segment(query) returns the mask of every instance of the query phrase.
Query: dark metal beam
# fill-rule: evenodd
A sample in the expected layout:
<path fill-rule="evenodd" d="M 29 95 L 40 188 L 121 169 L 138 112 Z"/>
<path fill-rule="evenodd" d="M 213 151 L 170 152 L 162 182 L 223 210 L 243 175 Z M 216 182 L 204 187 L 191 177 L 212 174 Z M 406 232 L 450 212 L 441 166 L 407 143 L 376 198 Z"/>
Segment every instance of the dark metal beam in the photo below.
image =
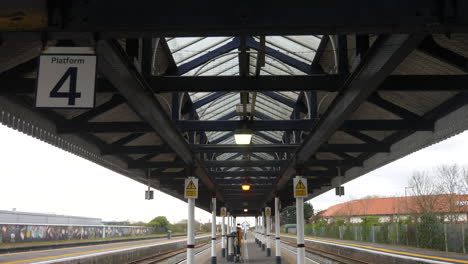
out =
<path fill-rule="evenodd" d="M 296 109 L 303 113 L 307 113 L 307 108 L 301 104 L 297 104 L 296 102 L 277 93 L 269 91 L 265 91 L 260 93 L 275 100 L 285 105 L 294 109 Z"/>
<path fill-rule="evenodd" d="M 170 72 L 167 74 L 180 76 L 212 60 L 221 55 L 229 52 L 238 48 L 239 46 L 239 38 L 236 37 L 227 43 L 196 58 L 177 67 L 174 72 Z"/>
<path fill-rule="evenodd" d="M 237 160 L 233 161 L 205 161 L 205 165 L 208 167 L 274 167 L 283 166 L 287 164 L 287 160 Z M 304 167 L 319 166 L 330 167 L 334 167 L 346 165 L 349 166 L 356 166 L 361 165 L 353 161 L 341 160 L 311 160 L 313 161 L 308 161 L 304 163 Z"/>
<path fill-rule="evenodd" d="M 371 103 L 379 107 L 400 117 L 404 119 L 411 120 L 420 121 L 424 121 L 424 119 L 420 116 L 410 111 L 409 110 L 395 104 L 395 103 L 388 101 L 381 97 L 378 93 L 375 93 L 369 97 L 368 100 Z"/>
<path fill-rule="evenodd" d="M 196 152 L 213 153 L 239 153 L 262 152 L 295 152 L 300 145 L 294 144 L 260 144 L 243 146 L 241 145 L 231 145 L 227 144 L 217 145 L 192 145 L 192 149 Z M 364 144 L 323 144 L 318 151 L 321 152 L 334 152 L 338 151 L 349 152 L 388 152 L 389 148 L 385 146 L 374 145 Z"/>
<path fill-rule="evenodd" d="M 223 96 L 229 94 L 226 92 L 216 92 L 214 93 L 209 95 L 205 97 L 194 103 L 193 104 L 194 109 L 197 109 L 201 107 L 214 101 Z"/>
<path fill-rule="evenodd" d="M 69 120 L 72 122 L 86 122 L 93 118 L 102 114 L 124 103 L 125 103 L 125 99 L 121 96 L 117 94 L 113 95 L 111 99 L 107 102 L 100 105 L 92 109 Z"/>
<path fill-rule="evenodd" d="M 314 73 L 319 73 L 323 72 L 323 70 L 320 64 L 320 61 L 322 57 L 329 42 L 329 36 L 327 35 L 323 35 L 321 39 L 320 43 L 315 54 L 311 64 L 311 71 Z"/>
<path fill-rule="evenodd" d="M 310 66 L 306 63 L 281 52 L 266 45 L 264 50 L 265 54 L 274 58 L 282 62 L 303 72 L 306 73 L 310 74 L 311 70 Z M 257 50 L 261 50 L 262 48 L 259 42 L 255 41 L 252 37 L 248 37 L 250 38 L 247 38 L 247 46 L 253 49 Z"/>
<path fill-rule="evenodd" d="M 146 133 L 132 133 L 113 142 L 113 143 L 110 144 L 114 146 L 124 145 L 131 142 L 131 141 L 135 140 L 140 137 L 144 135 Z"/>
<path fill-rule="evenodd" d="M 337 92 L 340 87 L 340 78 L 336 75 L 321 75 L 289 76 L 249 76 L 245 77 L 233 76 L 207 76 L 185 77 L 161 77 L 155 76 L 148 78 L 148 82 L 155 93 L 174 92 L 219 92 L 264 91 L 318 91 Z M 468 91 L 466 84 L 468 81 L 468 75 L 390 75 L 379 87 L 379 91 L 425 91 L 429 92 L 452 91 L 458 92 L 463 91 Z M 36 80 L 27 78 L 8 76 L 10 77 L 0 77 L 0 95 L 17 94 L 31 94 L 35 92 Z M 97 93 L 117 93 L 117 90 L 106 80 L 101 78 L 97 80 Z"/>
<path fill-rule="evenodd" d="M 274 144 L 279 144 L 283 143 L 281 141 L 274 138 L 270 136 L 265 133 L 264 133 L 257 131 L 252 132 L 257 136 L 261 138 Z"/>
<path fill-rule="evenodd" d="M 212 141 L 208 142 L 211 144 L 217 144 L 233 136 L 234 134 L 233 132 L 229 132 L 224 135 L 217 138 Z"/>
<path fill-rule="evenodd" d="M 354 112 L 379 86 L 385 79 L 421 42 L 425 37 L 422 35 L 390 35 L 392 36 L 379 37 L 374 43 L 355 70 L 346 81 L 341 94 L 336 97 L 319 123 L 312 131 L 301 146 L 296 152 L 288 167 L 284 170 L 275 185 L 271 193 L 267 198 L 266 202 L 272 199 L 277 191 L 282 189 L 287 183 L 296 173 L 296 168 L 308 160 L 323 147 L 322 146 L 335 132 Z"/>
<path fill-rule="evenodd" d="M 461 55 L 440 45 L 436 42 L 432 36 L 428 36 L 421 44 L 419 47 L 419 50 L 450 65 L 464 72 L 468 72 L 468 58 Z"/>
<path fill-rule="evenodd" d="M 144 1 L 133 3 L 123 0 L 114 0 L 111 5 L 101 1 L 71 1 L 61 8 L 51 9 L 48 17 L 56 17 L 61 15 L 60 19 L 52 20 L 47 27 L 33 28 L 29 25 L 21 27 L 12 26 L 15 30 L 57 33 L 66 32 L 100 32 L 100 38 L 111 38 L 175 36 L 196 36 L 257 35 L 348 34 L 362 33 L 383 34 L 421 32 L 425 33 L 430 32 L 467 32 L 467 18 L 468 8 L 459 1 L 413 0 L 382 0 L 377 3 L 372 0 L 360 0 L 358 4 L 346 0 L 314 1 L 293 1 L 284 6 L 284 2 L 278 0 L 270 1 L 267 6 L 264 2 L 250 2 L 240 3 L 234 12 L 225 5 L 220 5 L 213 2 L 200 3 L 187 1 L 181 2 L 165 2 L 162 6 L 160 2 Z M 154 15 L 154 10 L 158 10 L 158 15 Z M 133 12 L 127 12 L 131 7 Z"/>
<path fill-rule="evenodd" d="M 152 91 L 143 78 L 134 67 L 132 62 L 128 60 L 120 45 L 113 41 L 98 41 L 96 48 L 100 63 L 98 65 L 99 71 L 118 89 L 122 96 L 126 98 L 127 102 L 134 111 L 153 128 L 153 129 L 177 154 L 184 162 L 188 166 L 196 167 L 195 173 L 206 187 L 212 191 L 222 201 L 222 196 L 216 189 L 215 183 L 211 179 L 206 173 L 198 161 L 194 158 L 189 146 L 177 130 L 158 101 L 154 97 Z"/>
<path fill-rule="evenodd" d="M 176 127 L 181 131 L 232 131 L 239 128 L 243 128 L 245 124 L 254 131 L 280 131 L 303 130 L 310 130 L 314 128 L 318 121 L 300 119 L 302 120 L 266 120 L 244 121 L 230 121 L 184 120 L 176 121 Z M 399 130 L 422 131 L 429 131 L 433 130 L 433 122 L 422 120 L 349 120 L 344 122 L 340 129 L 345 130 L 378 131 L 394 131 Z M 104 133 L 151 132 L 155 131 L 147 123 L 141 122 L 102 122 L 70 123 L 64 123 L 62 127 L 58 128 L 58 132 L 63 134 L 83 132 L 88 133 Z"/>

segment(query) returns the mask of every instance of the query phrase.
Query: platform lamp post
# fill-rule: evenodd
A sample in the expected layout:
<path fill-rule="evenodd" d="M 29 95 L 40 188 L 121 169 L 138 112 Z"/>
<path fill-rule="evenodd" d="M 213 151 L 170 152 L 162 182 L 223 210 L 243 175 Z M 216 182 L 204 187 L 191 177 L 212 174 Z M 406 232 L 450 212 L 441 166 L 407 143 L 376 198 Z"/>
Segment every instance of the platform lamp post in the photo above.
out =
<path fill-rule="evenodd" d="M 305 264 L 305 256 L 304 233 L 304 198 L 308 196 L 307 184 L 307 180 L 301 176 L 302 172 L 302 169 L 296 169 L 298 176 L 295 177 L 293 183 L 293 188 L 294 196 L 296 199 L 296 219 L 297 241 L 297 264 Z"/>
<path fill-rule="evenodd" d="M 280 220 L 279 205 L 280 205 L 278 196 L 276 196 L 274 202 L 275 200 L 275 238 L 276 258 L 276 264 L 281 264 L 281 252 L 280 245 L 281 247 L 280 240 Z"/>
<path fill-rule="evenodd" d="M 221 242 L 222 244 L 222 248 L 221 255 L 223 258 L 226 257 L 226 235 L 225 218 L 226 214 L 227 216 L 227 211 L 226 207 L 221 207 L 220 210 L 220 214 L 222 218 L 221 230 L 222 236 Z"/>
<path fill-rule="evenodd" d="M 211 237 L 211 262 L 212 264 L 216 264 L 217 263 L 216 250 L 216 197 L 212 197 L 212 218 Z"/>
<path fill-rule="evenodd" d="M 198 198 L 198 179 L 192 176 L 189 176 L 185 179 L 184 190 L 184 196 L 188 201 L 188 210 L 187 233 L 187 264 L 195 264 L 195 258 L 194 254 L 195 242 L 194 223 L 195 217 L 195 199 Z M 192 169 L 187 169 L 187 174 L 192 175 Z"/>
<path fill-rule="evenodd" d="M 266 225 L 266 233 L 265 231 L 266 237 L 266 254 L 269 258 L 271 255 L 271 243 L 270 239 L 271 225 L 271 209 L 270 207 L 266 207 L 265 209 Z"/>
<path fill-rule="evenodd" d="M 262 234 L 261 236 L 262 238 L 262 242 L 261 247 L 262 251 L 265 251 L 266 249 L 266 231 L 265 224 L 266 226 L 265 218 L 265 214 L 263 210 L 262 213 L 262 224 L 261 222 L 262 226 L 261 230 Z"/>

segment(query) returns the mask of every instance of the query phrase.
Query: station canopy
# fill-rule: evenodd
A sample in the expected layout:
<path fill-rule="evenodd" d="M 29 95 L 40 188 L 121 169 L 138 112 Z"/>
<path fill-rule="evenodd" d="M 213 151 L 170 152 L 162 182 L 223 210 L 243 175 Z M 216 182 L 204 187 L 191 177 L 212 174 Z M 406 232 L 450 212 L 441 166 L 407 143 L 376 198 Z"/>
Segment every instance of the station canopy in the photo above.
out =
<path fill-rule="evenodd" d="M 57 10 L 46 6 L 25 10 L 23 20 L 0 26 L 0 122 L 6 125 L 176 197 L 183 200 L 184 179 L 189 175 L 199 178 L 198 207 L 209 210 L 212 196 L 235 215 L 255 215 L 266 206 L 272 206 L 273 197 L 279 196 L 283 207 L 294 203 L 292 180 L 297 174 L 306 178 L 309 192 L 308 198 L 312 198 L 395 160 L 467 129 L 468 38 L 466 20 L 458 16 L 446 21 L 424 12 L 414 17 L 420 7 L 406 2 L 404 12 L 392 12 L 401 8 L 400 0 L 385 1 L 399 4 L 387 5 L 385 10 L 369 4 L 379 16 L 360 17 L 360 25 L 354 16 L 334 16 L 340 23 L 326 22 L 333 8 L 311 9 L 308 4 L 288 7 L 288 14 L 298 14 L 278 21 L 276 11 L 269 7 L 263 12 L 255 2 L 243 10 L 239 22 L 228 15 L 217 18 L 225 24 L 217 25 L 206 19 L 207 14 L 192 4 L 186 7 L 200 12 L 172 12 L 176 9 L 170 3 L 158 17 L 147 15 L 153 3 L 135 7 L 135 15 L 127 17 L 125 1 L 116 1 L 105 16 L 98 13 L 105 7 L 93 1 L 79 4 L 91 6 L 77 8 L 74 0 L 60 12 L 61 21 L 49 20 Z M 97 69 L 95 107 L 90 109 L 37 108 L 34 104 L 38 56 L 50 46 L 65 47 L 91 47 L 97 53 Z M 249 144 L 238 144 L 235 137 L 240 134 L 252 135 Z M 43 15 L 46 24 L 34 25 L 28 18 Z M 243 23 L 254 12 L 256 24 Z M 434 9 L 432 0 L 418 3 Z M 316 10 L 305 20 L 303 10 Z M 243 191 L 240 185 L 251 185 L 250 191 Z M 165 23 L 169 18 L 178 23 Z"/>

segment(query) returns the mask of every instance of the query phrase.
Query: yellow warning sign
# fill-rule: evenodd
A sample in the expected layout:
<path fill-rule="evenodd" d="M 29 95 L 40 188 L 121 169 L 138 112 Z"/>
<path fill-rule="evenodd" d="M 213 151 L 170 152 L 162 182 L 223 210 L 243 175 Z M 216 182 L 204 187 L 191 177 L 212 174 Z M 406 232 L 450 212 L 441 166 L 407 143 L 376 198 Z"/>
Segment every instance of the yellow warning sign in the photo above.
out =
<path fill-rule="evenodd" d="M 227 213 L 226 207 L 221 207 L 220 210 L 220 214 L 222 217 L 227 215 L 226 211 Z"/>
<path fill-rule="evenodd" d="M 296 185 L 296 190 L 300 190 L 303 189 L 304 191 L 305 187 L 301 180 L 300 179 Z"/>
<path fill-rule="evenodd" d="M 193 177 L 189 177 L 185 180 L 184 197 L 187 198 L 198 198 L 198 179 L 197 179 Z"/>
<path fill-rule="evenodd" d="M 196 186 L 194 185 L 193 181 L 190 181 L 186 189 L 189 189 L 196 190 Z"/>
<path fill-rule="evenodd" d="M 294 178 L 293 186 L 294 190 L 294 196 L 295 198 L 302 197 L 307 197 L 308 192 L 307 189 L 307 180 L 299 176 L 298 176 Z"/>
<path fill-rule="evenodd" d="M 265 215 L 267 216 L 271 216 L 271 208 L 270 207 L 266 207 L 265 210 Z"/>

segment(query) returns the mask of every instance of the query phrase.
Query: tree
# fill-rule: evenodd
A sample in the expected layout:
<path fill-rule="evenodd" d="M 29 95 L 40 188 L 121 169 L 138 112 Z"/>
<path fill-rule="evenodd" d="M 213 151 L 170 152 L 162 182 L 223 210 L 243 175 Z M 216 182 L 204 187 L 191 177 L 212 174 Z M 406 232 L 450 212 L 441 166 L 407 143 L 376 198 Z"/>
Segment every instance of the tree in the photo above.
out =
<path fill-rule="evenodd" d="M 282 224 L 295 224 L 296 222 L 296 207 L 297 206 L 294 205 L 284 208 L 280 214 L 280 220 Z M 304 206 L 304 219 L 307 223 L 309 220 L 313 215 L 314 210 L 311 204 L 305 201 Z"/>
<path fill-rule="evenodd" d="M 457 206 L 458 194 L 463 194 L 465 187 L 465 173 L 466 169 L 460 167 L 456 164 L 452 164 L 448 165 L 440 165 L 440 166 L 436 168 L 436 172 L 439 183 L 439 187 L 445 195 L 444 194 L 445 203 L 448 207 L 444 209 L 446 209 L 448 213 L 447 218 L 450 222 L 458 222 L 460 217 L 459 218 L 458 204 Z"/>
<path fill-rule="evenodd" d="M 170 223 L 169 222 L 165 216 L 157 216 L 147 224 L 147 226 L 155 228 L 163 228 L 167 229 Z"/>
<path fill-rule="evenodd" d="M 439 202 L 439 196 L 440 192 L 439 188 L 432 177 L 425 171 L 415 171 L 410 178 L 408 183 L 411 188 L 410 191 L 412 195 L 415 202 L 414 207 L 410 208 L 406 200 L 406 206 L 415 213 L 426 214 L 433 214 L 437 205 Z"/>

